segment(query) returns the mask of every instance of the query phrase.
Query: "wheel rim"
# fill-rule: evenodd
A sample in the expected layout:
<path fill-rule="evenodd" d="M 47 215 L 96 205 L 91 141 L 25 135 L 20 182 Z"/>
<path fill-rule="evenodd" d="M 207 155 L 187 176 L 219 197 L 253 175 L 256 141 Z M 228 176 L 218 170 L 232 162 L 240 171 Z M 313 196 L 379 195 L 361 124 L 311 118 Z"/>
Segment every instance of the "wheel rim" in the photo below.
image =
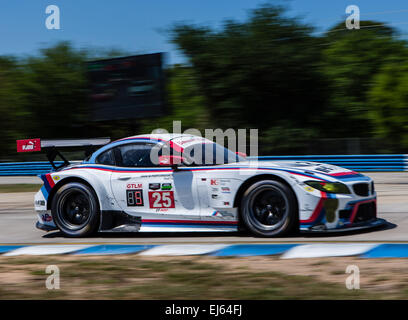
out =
<path fill-rule="evenodd" d="M 281 190 L 273 186 L 264 186 L 255 190 L 251 198 L 249 205 L 249 218 L 254 226 L 261 230 L 270 231 L 280 228 L 285 222 L 289 213 L 289 202 L 285 193 Z"/>
<path fill-rule="evenodd" d="M 61 198 L 58 204 L 58 208 L 57 212 L 59 220 L 63 227 L 67 228 L 71 230 L 77 230 L 81 229 L 87 225 L 91 217 L 91 213 L 93 209 L 92 201 L 91 202 L 87 193 L 81 190 L 77 189 L 72 189 L 65 192 Z"/>

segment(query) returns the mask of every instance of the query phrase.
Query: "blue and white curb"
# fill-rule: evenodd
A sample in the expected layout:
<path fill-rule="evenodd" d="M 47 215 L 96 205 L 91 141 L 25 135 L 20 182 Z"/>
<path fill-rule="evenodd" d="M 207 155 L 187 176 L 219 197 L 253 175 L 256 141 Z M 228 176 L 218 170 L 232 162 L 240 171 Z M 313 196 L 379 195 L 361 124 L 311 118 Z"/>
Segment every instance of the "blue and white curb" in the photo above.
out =
<path fill-rule="evenodd" d="M 207 255 L 222 249 L 228 247 L 228 245 L 218 244 L 206 245 L 200 244 L 194 245 L 196 244 L 186 244 L 182 245 L 159 245 L 155 247 L 142 252 L 138 255 L 149 256 L 173 256 L 194 255 Z"/>
<path fill-rule="evenodd" d="M 154 245 L 131 245 L 110 244 L 106 245 L 96 245 L 88 247 L 78 251 L 73 252 L 72 254 L 77 255 L 110 255 L 129 254 L 133 254 L 141 252 L 155 247 Z"/>
<path fill-rule="evenodd" d="M 363 254 L 375 248 L 378 244 L 359 244 L 355 243 L 339 244 L 330 244 L 327 243 L 323 244 L 315 244 L 299 245 L 294 247 L 283 253 L 281 259 L 302 258 L 334 257 L 349 256 L 355 256 Z"/>
<path fill-rule="evenodd" d="M 282 259 L 309 258 L 334 257 L 340 257 L 353 256 L 363 258 L 408 258 L 408 243 L 324 243 L 302 244 L 279 244 L 274 244 L 177 244 L 155 245 L 125 244 L 74 244 L 44 245 L 0 245 L 0 255 L 7 256 L 36 255 L 107 255 L 136 254 L 142 256 L 189 256 L 193 255 L 226 256 L 244 257 L 255 256 L 278 256 Z"/>
<path fill-rule="evenodd" d="M 295 244 L 238 244 L 234 245 L 229 245 L 220 250 L 211 252 L 211 255 L 216 256 L 236 256 L 240 257 L 253 256 L 278 255 L 282 254 L 292 248 L 298 245 Z"/>
<path fill-rule="evenodd" d="M 6 256 L 31 255 L 48 255 L 63 254 L 67 254 L 71 253 L 91 247 L 91 245 L 37 245 L 35 246 L 26 246 L 22 247 L 9 251 L 4 254 Z"/>

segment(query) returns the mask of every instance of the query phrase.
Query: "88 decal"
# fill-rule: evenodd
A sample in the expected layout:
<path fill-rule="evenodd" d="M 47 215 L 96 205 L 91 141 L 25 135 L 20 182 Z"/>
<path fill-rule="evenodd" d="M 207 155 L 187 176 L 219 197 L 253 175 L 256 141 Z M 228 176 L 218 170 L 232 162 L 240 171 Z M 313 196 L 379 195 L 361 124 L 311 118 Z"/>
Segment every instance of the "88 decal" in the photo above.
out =
<path fill-rule="evenodd" d="M 174 193 L 173 191 L 149 191 L 149 204 L 150 208 L 175 208 Z"/>
<path fill-rule="evenodd" d="M 143 190 L 141 189 L 136 189 L 132 190 L 126 190 L 127 206 L 142 206 L 144 205 L 143 198 Z"/>

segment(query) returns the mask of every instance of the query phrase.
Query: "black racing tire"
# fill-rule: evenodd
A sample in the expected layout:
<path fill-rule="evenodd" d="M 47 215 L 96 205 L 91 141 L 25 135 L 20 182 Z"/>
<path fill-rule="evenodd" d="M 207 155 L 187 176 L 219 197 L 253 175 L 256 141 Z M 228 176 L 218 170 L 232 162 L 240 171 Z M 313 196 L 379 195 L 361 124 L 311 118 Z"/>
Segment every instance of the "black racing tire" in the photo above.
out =
<path fill-rule="evenodd" d="M 293 231 L 298 222 L 299 217 L 297 201 L 296 197 L 292 189 L 285 184 L 274 180 L 263 180 L 255 183 L 248 188 L 243 195 L 241 202 L 240 212 L 241 219 L 245 227 L 252 233 L 257 236 L 268 237 L 284 236 Z"/>
<path fill-rule="evenodd" d="M 64 185 L 58 189 L 53 199 L 51 209 L 53 220 L 60 231 L 67 237 L 85 237 L 93 234 L 97 229 L 99 225 L 100 215 L 99 203 L 96 195 L 92 188 L 84 184 L 77 182 L 72 182 Z"/>

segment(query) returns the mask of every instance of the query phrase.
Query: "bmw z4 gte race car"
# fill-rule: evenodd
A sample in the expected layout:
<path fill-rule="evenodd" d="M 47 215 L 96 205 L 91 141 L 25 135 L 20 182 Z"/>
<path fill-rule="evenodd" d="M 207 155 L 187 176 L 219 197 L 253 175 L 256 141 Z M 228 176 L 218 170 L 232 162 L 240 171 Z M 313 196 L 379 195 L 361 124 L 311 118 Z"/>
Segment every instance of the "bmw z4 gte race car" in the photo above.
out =
<path fill-rule="evenodd" d="M 301 161 L 252 161 L 209 140 L 197 136 L 181 134 L 153 134 L 126 138 L 111 143 L 103 139 L 42 141 L 38 139 L 20 140 L 20 152 L 47 150 L 47 155 L 55 171 L 41 176 L 44 184 L 35 197 L 35 209 L 38 214 L 37 227 L 45 231 L 60 230 L 65 236 L 82 237 L 97 232 L 144 232 L 215 231 L 229 232 L 244 228 L 256 235 L 265 237 L 280 236 L 296 230 L 318 232 L 362 229 L 381 225 L 386 221 L 377 218 L 376 205 L 376 193 L 372 179 L 359 173 L 332 165 Z M 57 148 L 81 147 L 90 148 L 101 147 L 91 152 L 83 162 L 71 164 L 60 154 Z M 56 155 L 60 155 L 65 162 L 58 167 L 54 162 Z M 157 161 L 152 158 L 153 150 L 157 155 Z"/>

